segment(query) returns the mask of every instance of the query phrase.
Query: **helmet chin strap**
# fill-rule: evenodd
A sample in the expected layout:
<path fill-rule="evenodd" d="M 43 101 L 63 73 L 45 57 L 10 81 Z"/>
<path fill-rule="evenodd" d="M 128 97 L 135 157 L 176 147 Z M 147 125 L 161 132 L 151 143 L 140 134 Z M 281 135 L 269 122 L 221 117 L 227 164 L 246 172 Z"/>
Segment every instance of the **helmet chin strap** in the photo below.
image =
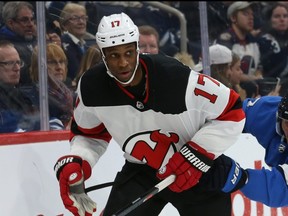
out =
<path fill-rule="evenodd" d="M 141 50 L 137 49 L 136 52 L 137 50 L 137 60 L 136 65 L 134 69 L 133 73 L 131 77 L 128 81 L 124 82 L 121 81 L 112 74 L 108 67 L 107 63 L 106 63 L 104 54 L 102 52 L 102 58 L 107 70 L 107 74 L 111 77 L 115 79 L 115 80 L 123 85 L 125 85 L 130 84 L 133 80 L 135 76 L 137 68 L 138 68 L 139 62 L 139 51 Z"/>

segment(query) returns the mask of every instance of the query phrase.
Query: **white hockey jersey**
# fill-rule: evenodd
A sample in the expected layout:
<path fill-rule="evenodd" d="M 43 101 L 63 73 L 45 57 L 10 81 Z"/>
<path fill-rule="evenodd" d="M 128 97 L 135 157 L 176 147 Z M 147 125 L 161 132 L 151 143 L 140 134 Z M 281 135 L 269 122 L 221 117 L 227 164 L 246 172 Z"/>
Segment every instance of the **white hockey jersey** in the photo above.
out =
<path fill-rule="evenodd" d="M 245 121 L 245 115 L 242 109 L 242 104 L 238 94 L 207 75 L 196 73 L 176 59 L 158 54 L 160 55 L 140 55 L 140 64 L 146 75 L 146 91 L 143 98 L 136 97 L 107 74 L 104 64 L 100 64 L 86 72 L 80 80 L 77 92 L 78 96 L 71 128 L 71 154 L 77 155 L 88 161 L 93 168 L 100 157 L 105 151 L 112 137 L 120 146 L 124 152 L 127 160 L 137 163 L 146 163 L 153 168 L 158 169 L 166 164 L 171 156 L 187 142 L 192 141 L 217 157 L 236 142 L 243 129 Z"/>

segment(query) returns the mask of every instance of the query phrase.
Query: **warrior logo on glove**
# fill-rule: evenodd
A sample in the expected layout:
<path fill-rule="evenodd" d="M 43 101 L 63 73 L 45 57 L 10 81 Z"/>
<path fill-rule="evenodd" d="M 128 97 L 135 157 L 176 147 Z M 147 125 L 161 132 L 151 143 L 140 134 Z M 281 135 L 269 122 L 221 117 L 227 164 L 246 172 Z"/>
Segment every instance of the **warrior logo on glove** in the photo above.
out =
<path fill-rule="evenodd" d="M 195 150 L 192 151 L 190 146 L 186 145 L 185 145 L 181 148 L 180 152 L 193 166 L 203 172 L 207 172 L 210 168 L 212 166 L 207 165 L 204 161 L 200 160 L 193 152 L 196 153 Z M 208 160 L 202 156 L 198 153 L 197 155 L 203 159 L 204 160 Z M 208 161 L 207 161 L 208 163 L 210 162 Z M 211 162 L 210 164 L 212 164 Z"/>
<path fill-rule="evenodd" d="M 168 163 L 158 171 L 157 176 L 158 178 L 163 179 L 167 177 L 172 174 L 176 174 L 176 179 L 174 183 L 172 183 L 169 187 L 172 191 L 177 192 L 181 192 L 190 188 L 197 184 L 202 175 L 202 173 L 206 173 L 210 168 L 212 166 L 213 162 L 214 155 L 208 152 L 193 142 L 189 142 L 183 146 L 180 151 L 175 153 L 170 159 Z"/>

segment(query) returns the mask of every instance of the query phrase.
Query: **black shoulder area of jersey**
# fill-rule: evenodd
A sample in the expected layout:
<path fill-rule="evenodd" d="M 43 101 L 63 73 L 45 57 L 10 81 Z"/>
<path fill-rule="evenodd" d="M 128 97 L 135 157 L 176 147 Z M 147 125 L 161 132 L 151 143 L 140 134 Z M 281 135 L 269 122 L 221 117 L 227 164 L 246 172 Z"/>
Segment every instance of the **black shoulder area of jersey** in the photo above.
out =
<path fill-rule="evenodd" d="M 154 104 L 153 105 L 154 110 L 159 111 L 166 113 L 176 114 L 182 112 L 186 109 L 185 99 L 187 86 L 191 70 L 189 67 L 176 59 L 162 54 L 158 54 L 156 55 L 140 55 L 140 58 L 147 68 L 148 72 L 149 84 L 149 91 L 150 93 L 149 102 Z"/>
<path fill-rule="evenodd" d="M 160 54 L 158 55 L 140 55 L 139 65 L 141 65 L 142 69 L 147 76 L 148 86 L 147 92 L 148 94 L 148 101 L 140 101 L 146 106 L 142 111 L 149 109 L 159 112 L 174 114 L 180 113 L 186 110 L 185 98 L 186 94 L 186 90 L 191 69 L 187 66 L 177 60 L 177 59 Z M 130 105 L 136 108 L 136 106 L 138 99 L 133 99 L 126 94 L 119 86 L 116 80 L 108 75 L 105 65 L 102 62 L 84 73 L 80 81 L 80 93 L 85 106 L 113 106 Z"/>
<path fill-rule="evenodd" d="M 119 93 L 119 89 L 115 82 L 116 81 L 107 74 L 107 70 L 104 63 L 100 63 L 85 72 L 82 77 L 80 81 L 80 92 L 83 102 L 85 106 L 106 106 L 119 105 L 115 99 L 118 99 L 115 96 Z M 115 92 L 116 95 L 114 95 Z"/>

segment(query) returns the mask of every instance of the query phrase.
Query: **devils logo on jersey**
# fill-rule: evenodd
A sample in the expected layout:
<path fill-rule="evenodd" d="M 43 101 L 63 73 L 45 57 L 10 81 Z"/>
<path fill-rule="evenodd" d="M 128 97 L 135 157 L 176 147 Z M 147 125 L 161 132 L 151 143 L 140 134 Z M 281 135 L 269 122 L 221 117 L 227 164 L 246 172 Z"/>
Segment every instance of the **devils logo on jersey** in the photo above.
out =
<path fill-rule="evenodd" d="M 177 144 L 179 140 L 179 135 L 170 132 L 166 134 L 161 132 L 159 129 L 155 131 L 149 131 L 137 134 L 131 137 L 124 143 L 123 147 L 123 151 L 127 152 L 132 156 L 154 168 L 158 169 L 166 164 L 171 156 L 176 152 L 175 144 Z"/>

